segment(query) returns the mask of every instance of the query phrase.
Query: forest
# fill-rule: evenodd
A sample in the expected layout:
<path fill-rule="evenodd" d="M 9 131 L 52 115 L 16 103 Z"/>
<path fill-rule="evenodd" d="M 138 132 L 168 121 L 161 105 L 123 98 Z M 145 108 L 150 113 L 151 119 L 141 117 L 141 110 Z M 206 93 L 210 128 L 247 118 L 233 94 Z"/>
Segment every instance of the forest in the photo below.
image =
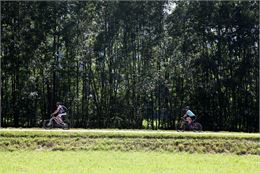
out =
<path fill-rule="evenodd" d="M 38 2 L 12 1 L 1 1 L 1 127 L 40 127 L 43 120 L 49 118 L 51 113 L 55 110 L 55 103 L 60 100 L 68 109 L 69 118 L 75 128 L 175 129 L 175 125 L 182 115 L 182 107 L 189 106 L 196 115 L 204 130 L 217 131 L 234 131 L 259 132 L 259 1 L 104 1 L 99 1 L 45 1 Z"/>

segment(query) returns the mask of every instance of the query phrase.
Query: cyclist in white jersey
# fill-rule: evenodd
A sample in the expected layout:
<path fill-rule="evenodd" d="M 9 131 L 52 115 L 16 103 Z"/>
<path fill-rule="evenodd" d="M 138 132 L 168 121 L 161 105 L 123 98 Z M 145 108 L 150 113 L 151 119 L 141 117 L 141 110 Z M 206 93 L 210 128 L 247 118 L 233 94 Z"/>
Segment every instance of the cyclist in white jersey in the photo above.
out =
<path fill-rule="evenodd" d="M 64 123 L 62 119 L 62 115 L 63 116 L 67 115 L 66 111 L 67 109 L 61 102 L 57 102 L 56 104 L 57 108 L 51 115 L 52 115 L 52 117 L 49 124 L 50 126 L 50 122 L 51 123 L 54 118 L 56 122 L 61 124 L 65 124 Z"/>

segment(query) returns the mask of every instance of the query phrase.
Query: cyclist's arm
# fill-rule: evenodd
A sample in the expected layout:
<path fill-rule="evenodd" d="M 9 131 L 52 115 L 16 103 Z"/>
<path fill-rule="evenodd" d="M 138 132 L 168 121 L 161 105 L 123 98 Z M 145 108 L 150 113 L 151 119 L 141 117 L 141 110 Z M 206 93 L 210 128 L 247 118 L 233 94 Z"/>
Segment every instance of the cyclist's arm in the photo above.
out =
<path fill-rule="evenodd" d="M 50 115 L 54 115 L 58 113 L 59 112 L 59 108 L 58 108 Z"/>

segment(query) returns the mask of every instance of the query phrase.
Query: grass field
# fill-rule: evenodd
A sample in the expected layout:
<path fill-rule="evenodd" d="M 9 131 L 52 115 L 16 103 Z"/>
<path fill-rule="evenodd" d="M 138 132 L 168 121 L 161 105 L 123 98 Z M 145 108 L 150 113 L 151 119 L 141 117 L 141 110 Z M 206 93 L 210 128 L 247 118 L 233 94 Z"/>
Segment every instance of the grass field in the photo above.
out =
<path fill-rule="evenodd" d="M 13 152 L 0 152 L 0 172 L 3 173 L 56 173 L 121 173 L 256 173 L 260 171 L 260 157 L 251 155 L 243 156 L 224 154 L 196 154 L 180 153 L 158 152 L 132 152 L 110 151 L 64 151 L 66 152 L 57 151 L 53 152 L 49 151 L 17 151 Z"/>
<path fill-rule="evenodd" d="M 238 133 L 222 132 L 218 133 L 210 132 L 197 133 L 191 132 L 161 131 L 131 130 L 97 130 L 75 129 L 66 131 L 62 130 L 20 129 L 0 129 L 0 173 L 82 173 L 131 173 L 233 173 L 256 173 L 260 172 L 260 133 Z"/>

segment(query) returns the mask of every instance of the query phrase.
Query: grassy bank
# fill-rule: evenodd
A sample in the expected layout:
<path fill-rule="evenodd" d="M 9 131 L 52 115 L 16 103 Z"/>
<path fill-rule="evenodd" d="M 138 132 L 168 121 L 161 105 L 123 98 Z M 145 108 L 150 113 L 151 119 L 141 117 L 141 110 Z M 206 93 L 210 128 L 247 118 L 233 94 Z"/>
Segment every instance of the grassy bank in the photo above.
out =
<path fill-rule="evenodd" d="M 109 130 L 105 129 L 104 130 L 100 129 L 84 129 L 62 130 L 56 129 L 52 130 L 34 129 L 20 129 L 9 128 L 5 129 L 0 129 L 0 137 L 56 137 L 54 136 L 61 137 L 101 137 L 101 138 L 105 137 L 109 137 L 113 138 L 114 137 L 143 138 L 187 138 L 185 137 L 192 138 L 198 138 L 209 139 L 207 138 L 238 139 L 260 140 L 260 133 L 250 133 L 228 132 L 204 132 L 200 133 L 186 132 L 182 132 L 176 133 L 176 131 L 172 131 L 168 130 L 167 131 L 155 130 L 121 130 L 113 129 Z"/>
<path fill-rule="evenodd" d="M 102 151 L 160 151 L 175 152 L 202 153 L 229 153 L 241 155 L 246 154 L 259 155 L 260 151 L 259 134 L 233 133 L 215 133 L 211 134 L 207 133 L 180 133 L 172 132 L 172 133 L 161 131 L 124 131 L 117 130 L 105 131 L 90 131 L 86 132 L 70 131 L 35 131 L 0 131 L 0 151 L 34 150 L 59 151 L 91 151 L 95 150 Z"/>
<path fill-rule="evenodd" d="M 98 151 L 72 151 L 60 152 L 38 151 L 22 151 L 16 152 L 0 152 L 0 173 L 10 172 L 15 173 L 25 172 L 28 173 L 43 173 L 48 172 L 63 173 L 80 172 L 89 173 L 128 173 L 132 172 L 139 173 L 151 173 L 155 172 L 168 173 L 226 173 L 255 173 L 259 169 L 260 163 L 259 156 L 254 156 L 250 155 L 244 156 L 229 155 L 223 154 L 195 154 L 181 153 L 157 152 L 142 152 Z"/>

